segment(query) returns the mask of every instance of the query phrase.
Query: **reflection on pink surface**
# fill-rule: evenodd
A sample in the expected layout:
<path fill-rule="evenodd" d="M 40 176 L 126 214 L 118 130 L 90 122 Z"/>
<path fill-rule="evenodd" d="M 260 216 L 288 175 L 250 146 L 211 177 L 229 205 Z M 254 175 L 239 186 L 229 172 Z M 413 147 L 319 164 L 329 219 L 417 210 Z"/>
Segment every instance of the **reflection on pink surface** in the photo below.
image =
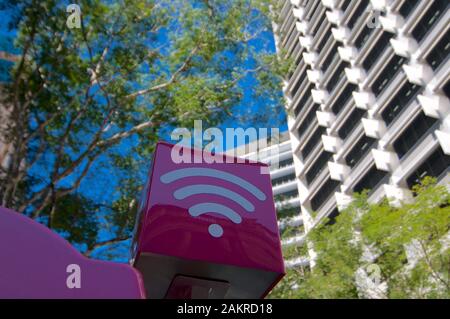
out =
<path fill-rule="evenodd" d="M 171 151 L 174 146 L 167 143 L 158 143 L 141 213 L 139 229 L 134 244 L 135 258 L 139 259 L 141 254 L 149 253 L 176 257 L 184 260 L 203 261 L 211 263 L 265 271 L 282 275 L 285 273 L 271 185 L 270 176 L 261 174 L 261 163 L 184 163 L 174 163 L 171 158 Z M 220 280 L 225 278 L 215 278 Z"/>
<path fill-rule="evenodd" d="M 125 298 L 130 299 L 139 298 L 145 298 L 142 280 L 139 272 L 128 265 L 102 261 L 91 260 L 83 256 L 62 238 L 44 226 L 30 219 L 11 210 L 0 207 L 0 298 Z"/>

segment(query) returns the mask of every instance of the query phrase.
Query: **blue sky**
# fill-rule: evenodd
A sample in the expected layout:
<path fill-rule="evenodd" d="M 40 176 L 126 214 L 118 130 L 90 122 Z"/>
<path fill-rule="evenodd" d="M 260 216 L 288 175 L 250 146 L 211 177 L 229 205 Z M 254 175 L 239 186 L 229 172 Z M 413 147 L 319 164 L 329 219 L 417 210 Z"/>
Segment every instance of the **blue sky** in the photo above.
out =
<path fill-rule="evenodd" d="M 104 158 L 100 158 L 99 163 L 93 166 L 90 173 L 80 186 L 79 191 L 84 194 L 97 201 L 106 203 L 111 202 L 118 196 L 115 190 L 117 183 L 117 177 L 108 170 L 108 161 Z M 244 95 L 242 101 L 234 107 L 234 113 L 238 114 L 247 112 L 254 113 L 260 112 L 262 105 L 250 100 L 252 91 L 256 85 L 256 81 L 252 75 L 248 75 L 240 83 L 244 89 Z M 12 46 L 11 38 L 13 40 L 15 34 L 15 30 L 8 30 L 10 12 L 0 11 L 0 50 L 12 52 L 16 51 Z M 262 34 L 260 38 L 253 40 L 253 44 L 257 50 L 261 50 L 269 48 L 270 53 L 275 51 L 274 40 L 271 31 L 267 31 Z M 287 129 L 283 114 L 274 114 L 268 123 L 263 123 L 263 127 L 269 128 L 274 127 L 278 127 L 281 133 Z M 241 127 L 245 129 L 254 125 L 254 123 L 244 123 L 238 122 L 233 118 L 227 118 L 219 127 L 224 133 L 226 128 L 234 128 Z M 117 247 L 116 251 L 120 257 L 116 257 L 115 260 L 123 262 L 127 261 L 129 256 L 128 250 L 131 243 L 127 242 Z M 11 64 L 4 61 L 0 61 L 0 81 L 5 81 L 8 77 L 7 71 Z M 104 240 L 110 237 L 110 232 L 104 229 L 100 232 L 100 236 L 99 240 Z M 126 143 L 122 143 L 121 147 L 124 152 L 132 145 L 134 139 L 129 139 Z M 169 132 L 165 131 L 160 139 L 171 142 Z M 36 173 L 45 168 L 39 167 L 35 167 L 35 173 Z M 142 178 L 145 179 L 147 167 L 143 169 L 143 174 Z M 97 176 L 108 176 L 109 178 L 98 179 Z M 147 163 L 150 164 L 150 158 Z M 247 63 L 251 64 L 252 60 Z"/>

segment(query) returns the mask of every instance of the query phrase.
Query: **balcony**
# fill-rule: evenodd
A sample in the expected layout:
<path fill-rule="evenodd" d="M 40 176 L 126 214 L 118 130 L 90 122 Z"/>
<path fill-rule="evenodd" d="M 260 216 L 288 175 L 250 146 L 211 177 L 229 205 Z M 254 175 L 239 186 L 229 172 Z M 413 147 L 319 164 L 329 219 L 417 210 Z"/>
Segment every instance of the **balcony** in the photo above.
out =
<path fill-rule="evenodd" d="M 383 150 L 379 150 L 375 148 L 371 150 L 374 161 L 377 169 L 383 171 L 388 172 L 392 172 L 398 167 L 399 163 L 399 158 L 397 154 L 397 153 L 389 151 Z"/>
<path fill-rule="evenodd" d="M 297 179 L 294 179 L 281 184 L 279 184 L 277 185 L 272 188 L 274 196 L 279 195 L 286 192 L 297 189 Z"/>
<path fill-rule="evenodd" d="M 378 139 L 382 138 L 386 131 L 387 130 L 384 121 L 383 121 L 376 119 L 372 119 L 362 118 L 362 122 L 364 129 L 366 135 L 370 137 Z"/>
<path fill-rule="evenodd" d="M 409 81 L 416 84 L 421 85 L 426 85 L 433 77 L 433 71 L 430 66 L 424 63 L 415 63 L 417 64 L 413 64 L 409 65 L 405 64 L 403 66 L 403 70 L 404 70 Z"/>
<path fill-rule="evenodd" d="M 349 174 L 351 169 L 349 166 L 340 163 L 334 162 L 330 162 L 329 160 L 328 164 L 328 168 L 330 173 L 330 178 L 334 180 L 342 182 L 346 179 Z"/>
<path fill-rule="evenodd" d="M 316 114 L 318 122 L 319 125 L 325 127 L 331 127 L 334 122 L 335 122 L 336 118 L 335 114 L 331 112 L 327 112 L 317 111 Z"/>
<path fill-rule="evenodd" d="M 418 99 L 421 105 L 423 110 L 426 115 L 438 119 L 442 119 L 450 113 L 450 106 L 449 99 L 445 96 L 439 94 L 435 94 L 430 96 L 422 95 L 418 95 Z"/>
<path fill-rule="evenodd" d="M 340 148 L 342 147 L 343 141 L 339 137 L 324 135 L 322 135 L 322 141 L 324 149 L 329 152 L 333 153 L 337 153 Z"/>
<path fill-rule="evenodd" d="M 310 262 L 308 258 L 306 257 L 299 257 L 297 258 L 285 261 L 285 267 L 289 269 L 291 268 L 300 267 L 306 267 L 310 265 Z"/>
<path fill-rule="evenodd" d="M 300 246 L 304 244 L 306 235 L 303 234 L 295 236 L 282 240 L 281 244 L 283 245 L 281 246 L 287 247 L 293 245 Z"/>
<path fill-rule="evenodd" d="M 290 227 L 297 227 L 303 225 L 303 220 L 300 214 L 293 217 L 287 218 L 285 218 L 278 222 L 279 229 L 282 230 L 289 226 Z"/>
<path fill-rule="evenodd" d="M 396 38 L 394 38 L 390 39 L 390 42 L 396 54 L 403 57 L 408 58 L 417 50 L 418 46 L 417 42 L 411 37 L 407 36 L 400 35 Z"/>

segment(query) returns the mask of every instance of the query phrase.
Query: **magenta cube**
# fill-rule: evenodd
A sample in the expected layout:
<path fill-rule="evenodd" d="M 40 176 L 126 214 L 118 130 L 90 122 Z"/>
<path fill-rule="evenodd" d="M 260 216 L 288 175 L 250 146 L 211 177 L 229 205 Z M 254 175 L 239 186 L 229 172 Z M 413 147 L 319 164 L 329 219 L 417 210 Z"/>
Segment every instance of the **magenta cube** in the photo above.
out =
<path fill-rule="evenodd" d="M 133 244 L 133 264 L 143 275 L 148 298 L 263 298 L 285 274 L 271 184 L 270 175 L 261 173 L 262 168 L 267 170 L 266 164 L 252 162 L 238 163 L 237 159 L 223 156 L 222 163 L 212 163 L 212 154 L 202 154 L 201 150 L 188 149 L 192 160 L 188 163 L 178 163 L 171 154 L 181 151 L 178 147 L 161 141 L 156 148 L 149 177 L 141 201 Z"/>

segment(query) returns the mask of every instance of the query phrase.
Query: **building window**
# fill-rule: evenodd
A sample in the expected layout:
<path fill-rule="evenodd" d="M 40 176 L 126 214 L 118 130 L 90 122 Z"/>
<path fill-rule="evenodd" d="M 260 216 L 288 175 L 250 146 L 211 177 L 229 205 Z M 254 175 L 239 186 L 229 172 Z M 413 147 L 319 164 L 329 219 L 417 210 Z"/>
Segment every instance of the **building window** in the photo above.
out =
<path fill-rule="evenodd" d="M 316 122 L 317 116 L 316 118 L 316 113 L 319 109 L 320 105 L 316 104 L 314 104 L 310 112 L 308 112 L 308 115 L 304 119 L 298 129 L 298 134 L 299 138 L 303 135 L 312 124 Z"/>
<path fill-rule="evenodd" d="M 427 56 L 426 59 L 429 64 L 433 70 L 437 70 L 442 63 L 442 62 L 446 60 L 449 54 L 450 50 L 450 30 L 446 32 L 446 33 L 439 41 L 433 49 Z"/>
<path fill-rule="evenodd" d="M 323 127 L 319 126 L 310 138 L 308 142 L 301 151 L 303 159 L 306 159 L 314 148 L 318 145 L 317 144 L 321 142 L 321 136 L 325 133 L 326 129 Z"/>
<path fill-rule="evenodd" d="M 355 44 L 356 48 L 361 49 L 370 37 L 370 36 L 375 28 L 370 28 L 366 25 L 363 30 L 358 36 L 355 41 Z"/>
<path fill-rule="evenodd" d="M 411 174 L 407 179 L 407 184 L 410 189 L 415 185 L 420 183 L 420 182 L 425 176 L 438 177 L 447 170 L 450 166 L 450 156 L 444 154 L 441 148 L 439 146 L 438 149 L 429 156 L 418 169 Z"/>
<path fill-rule="evenodd" d="M 338 134 L 341 139 L 346 139 L 347 137 L 354 129 L 360 121 L 363 116 L 366 112 L 363 110 L 355 107 L 350 115 L 346 120 L 343 126 L 338 130 Z"/>
<path fill-rule="evenodd" d="M 324 19 L 325 19 L 325 12 L 324 12 L 319 19 L 319 22 L 316 22 L 316 26 L 315 24 L 314 28 L 311 33 L 312 36 L 315 36 L 318 30 L 322 24 Z"/>
<path fill-rule="evenodd" d="M 351 17 L 347 25 L 348 25 L 349 29 L 353 29 L 354 26 L 359 18 L 363 15 L 365 10 L 369 3 L 369 0 L 360 0 L 358 6 L 354 12 L 353 12 Z"/>
<path fill-rule="evenodd" d="M 400 69 L 402 65 L 405 61 L 406 59 L 402 57 L 395 55 L 390 59 L 390 60 L 382 72 L 375 81 L 371 87 L 374 94 L 377 96 L 381 93 L 388 84 L 395 76 Z"/>
<path fill-rule="evenodd" d="M 426 116 L 422 111 L 414 120 L 409 126 L 396 140 L 393 144 L 393 146 L 398 155 L 400 159 L 411 149 L 434 124 L 439 120 Z"/>
<path fill-rule="evenodd" d="M 337 47 L 338 49 L 338 45 L 336 42 L 333 47 L 328 54 L 327 58 L 324 61 L 321 66 L 323 68 L 323 72 L 325 72 L 328 68 L 329 66 L 333 64 L 331 61 L 338 58 L 338 52 Z"/>
<path fill-rule="evenodd" d="M 402 5 L 399 10 L 399 12 L 402 16 L 403 18 L 407 18 L 412 11 L 416 6 L 418 4 L 419 0 L 404 0 L 403 4 Z"/>
<path fill-rule="evenodd" d="M 328 222 L 327 220 L 326 225 L 332 225 L 336 223 L 336 218 L 339 216 L 339 212 L 338 208 L 336 208 L 327 216 Z"/>
<path fill-rule="evenodd" d="M 333 75 L 329 80 L 326 86 L 326 89 L 329 91 L 327 92 L 331 92 L 339 82 L 341 78 L 345 75 L 345 68 L 350 66 L 351 65 L 347 62 L 342 61 L 340 64 L 337 68 L 333 74 Z"/>
<path fill-rule="evenodd" d="M 363 67 L 366 71 L 369 71 L 374 64 L 382 54 L 388 45 L 389 44 L 389 40 L 391 39 L 393 35 L 391 33 L 387 32 L 383 32 L 383 33 L 376 43 L 362 63 Z"/>
<path fill-rule="evenodd" d="M 345 160 L 348 166 L 352 167 L 352 168 L 356 166 L 359 161 L 367 154 L 372 147 L 372 146 L 376 141 L 376 139 L 371 138 L 365 135 L 363 135 L 355 144 L 354 146 L 345 158 Z"/>
<path fill-rule="evenodd" d="M 325 45 L 327 41 L 330 37 L 329 35 L 331 34 L 331 25 L 329 25 L 327 29 L 323 34 L 323 38 L 322 39 L 318 45 L 317 50 L 319 53 L 322 50 Z"/>
<path fill-rule="evenodd" d="M 297 81 L 290 94 L 291 98 L 295 96 L 298 91 L 299 88 L 304 81 L 305 81 L 307 74 L 306 69 L 297 80 Z"/>
<path fill-rule="evenodd" d="M 293 163 L 293 159 L 292 157 L 287 159 L 286 159 L 279 162 L 279 165 L 278 163 L 279 168 L 281 168 L 292 165 Z"/>
<path fill-rule="evenodd" d="M 298 103 L 294 110 L 294 113 L 296 117 L 297 117 L 300 112 L 307 103 L 305 102 L 311 98 L 312 100 L 311 91 L 314 87 L 313 83 L 312 85 L 311 83 L 310 85 L 306 90 L 302 98 Z"/>
<path fill-rule="evenodd" d="M 334 114 L 339 114 L 340 112 L 347 103 L 348 101 L 352 96 L 352 92 L 358 88 L 358 86 L 353 84 L 348 83 L 338 98 L 333 104 L 331 108 Z"/>
<path fill-rule="evenodd" d="M 354 188 L 353 187 L 354 192 L 360 193 L 364 190 L 369 190 L 369 195 L 387 175 L 387 172 L 378 170 L 374 164 L 369 170 L 367 174 L 356 184 Z"/>
<path fill-rule="evenodd" d="M 311 209 L 315 211 L 321 207 L 329 198 L 335 192 L 337 188 L 340 184 L 338 181 L 332 180 L 330 177 L 323 185 L 317 193 L 311 200 Z"/>
<path fill-rule="evenodd" d="M 443 90 L 444 93 L 447 97 L 448 98 L 450 99 L 450 81 L 446 81 L 448 82 L 444 85 Z"/>
<path fill-rule="evenodd" d="M 293 189 L 295 190 L 292 190 L 288 192 L 280 194 L 280 197 L 282 197 L 282 200 L 286 200 L 294 198 L 297 198 L 298 196 L 298 189 Z"/>
<path fill-rule="evenodd" d="M 327 165 L 327 163 L 332 156 L 333 154 L 326 151 L 323 151 L 320 155 L 315 161 L 314 163 L 306 173 L 305 175 L 307 183 L 310 184 L 316 177 L 320 175 L 320 174 Z"/>
<path fill-rule="evenodd" d="M 317 10 L 321 8 L 321 4 L 319 7 L 320 1 L 315 1 L 313 5 L 310 9 L 306 17 L 306 20 L 311 20 L 311 18 L 315 12 Z"/>
<path fill-rule="evenodd" d="M 409 104 L 412 99 L 416 97 L 421 87 L 418 85 L 413 84 L 407 81 L 384 110 L 382 111 L 381 115 L 386 124 L 390 125 L 401 112 Z"/>
<path fill-rule="evenodd" d="M 293 24 L 294 26 L 290 32 L 289 31 L 288 39 L 284 44 L 283 48 L 290 45 L 291 44 L 293 39 L 296 40 L 297 40 L 298 36 L 299 36 L 299 32 L 297 30 L 295 26 L 295 24 Z M 282 41 L 284 41 L 283 39 Z"/>
<path fill-rule="evenodd" d="M 341 9 L 344 13 L 350 4 L 352 2 L 350 1 L 352 0 L 345 0 L 342 5 L 341 8 Z"/>
<path fill-rule="evenodd" d="M 449 2 L 448 0 L 434 0 L 432 5 L 428 9 L 425 14 L 414 28 L 412 34 L 416 41 L 420 43 L 421 41 L 446 10 Z"/>
<path fill-rule="evenodd" d="M 291 174 L 287 175 L 273 179 L 271 182 L 272 182 L 272 186 L 276 186 L 278 185 L 287 183 L 292 181 L 295 180 L 295 174 Z"/>

